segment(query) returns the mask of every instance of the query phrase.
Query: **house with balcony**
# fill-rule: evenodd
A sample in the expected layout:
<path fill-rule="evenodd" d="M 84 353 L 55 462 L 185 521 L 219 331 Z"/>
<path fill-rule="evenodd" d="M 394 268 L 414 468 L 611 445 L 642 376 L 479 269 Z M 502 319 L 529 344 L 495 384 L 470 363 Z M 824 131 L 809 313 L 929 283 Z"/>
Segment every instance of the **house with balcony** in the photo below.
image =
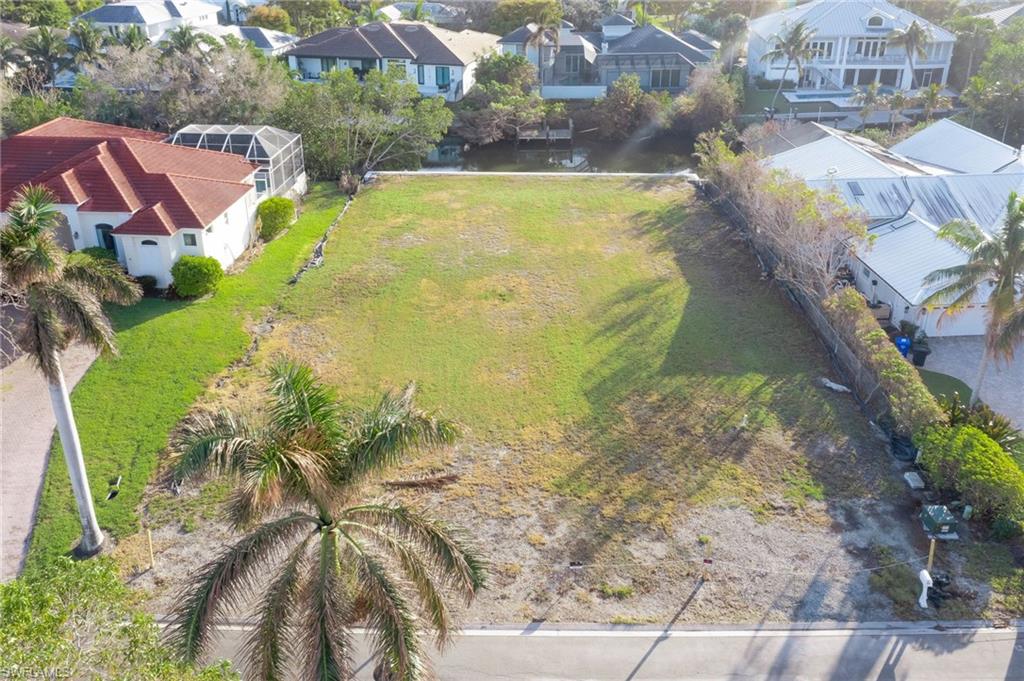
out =
<path fill-rule="evenodd" d="M 786 59 L 765 62 L 762 57 L 776 47 L 777 38 L 799 22 L 803 21 L 812 33 L 808 46 L 814 56 L 804 64 L 798 87 L 832 92 L 845 91 L 875 83 L 887 88 L 908 90 L 947 82 L 955 40 L 951 32 L 885 0 L 813 0 L 807 3 L 761 17 L 750 22 L 747 47 L 749 77 L 761 76 L 770 80 L 796 80 L 797 72 L 792 64 L 786 74 Z M 925 46 L 926 56 L 914 55 L 912 74 L 905 49 L 889 44 L 888 38 L 893 32 L 907 29 L 915 21 L 927 30 L 930 39 Z"/>
<path fill-rule="evenodd" d="M 137 26 L 152 42 L 156 42 L 167 32 L 186 25 L 196 28 L 218 26 L 218 13 L 223 6 L 202 0 L 118 0 L 99 6 L 76 17 L 94 24 L 113 36 L 118 36 L 132 26 Z"/>
<path fill-rule="evenodd" d="M 498 36 L 470 30 L 452 31 L 421 22 L 374 22 L 362 26 L 334 28 L 301 40 L 285 52 L 290 67 L 303 80 L 316 82 L 322 79 L 323 74 L 334 70 L 351 69 L 360 79 L 371 70 L 400 69 L 409 81 L 416 83 L 423 96 L 442 96 L 448 101 L 458 101 L 472 88 L 477 61 L 483 56 L 498 49 Z"/>
<path fill-rule="evenodd" d="M 502 52 L 524 55 L 530 62 L 538 65 L 541 96 L 548 99 L 590 99 L 603 96 L 609 86 L 624 74 L 636 74 L 643 89 L 678 92 L 686 88 L 690 73 L 697 65 L 709 62 L 714 58 L 708 54 L 710 42 L 698 47 L 681 37 L 654 25 L 637 26 L 633 19 L 624 14 L 616 13 L 603 18 L 596 31 L 581 31 L 563 20 L 556 36 L 553 29 L 537 39 L 538 26 L 531 24 L 521 26 L 499 40 Z"/>

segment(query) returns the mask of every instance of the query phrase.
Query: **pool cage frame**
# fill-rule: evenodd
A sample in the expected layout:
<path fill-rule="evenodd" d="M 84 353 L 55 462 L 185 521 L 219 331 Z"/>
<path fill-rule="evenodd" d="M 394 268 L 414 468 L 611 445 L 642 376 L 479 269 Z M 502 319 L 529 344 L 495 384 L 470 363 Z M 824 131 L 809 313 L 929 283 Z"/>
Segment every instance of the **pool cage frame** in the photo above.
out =
<path fill-rule="evenodd" d="M 268 126 L 225 125 L 211 124 L 191 124 L 177 131 L 170 140 L 173 145 L 237 154 L 260 166 L 255 175 L 257 194 L 277 196 L 285 193 L 295 185 L 297 179 L 305 172 L 304 157 L 301 135 Z"/>

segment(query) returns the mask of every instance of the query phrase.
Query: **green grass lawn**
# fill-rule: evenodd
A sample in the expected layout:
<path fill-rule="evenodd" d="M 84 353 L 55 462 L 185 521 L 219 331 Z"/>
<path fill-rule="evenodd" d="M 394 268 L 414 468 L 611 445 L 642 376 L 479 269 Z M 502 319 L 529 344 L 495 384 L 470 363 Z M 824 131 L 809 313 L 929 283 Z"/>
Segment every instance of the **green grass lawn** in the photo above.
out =
<path fill-rule="evenodd" d="M 961 400 L 966 403 L 970 401 L 972 390 L 967 384 L 959 379 L 949 375 L 923 369 L 918 369 L 919 372 L 926 386 L 932 393 L 935 397 L 950 396 L 955 392 L 958 392 Z"/>
<path fill-rule="evenodd" d="M 99 358 L 74 390 L 72 400 L 100 525 L 118 538 L 138 530 L 137 508 L 158 464 L 158 452 L 166 445 L 168 433 L 192 406 L 214 376 L 242 357 L 251 341 L 244 325 L 259 318 L 289 288 L 287 282 L 343 205 L 343 197 L 321 185 L 308 196 L 302 216 L 287 234 L 271 243 L 241 274 L 226 277 L 214 297 L 192 303 L 147 299 L 130 308 L 113 308 L 110 315 L 116 327 L 120 356 Z M 29 557 L 29 567 L 55 555 L 66 553 L 81 533 L 63 457 L 57 445 L 53 451 L 43 489 Z M 118 497 L 106 502 L 108 479 L 123 476 Z"/>
<path fill-rule="evenodd" d="M 828 370 L 818 345 L 800 318 L 757 275 L 755 263 L 682 183 L 661 181 L 646 184 L 620 179 L 419 177 L 389 179 L 361 194 L 332 238 L 325 266 L 308 274 L 283 300 L 276 330 L 261 344 L 258 365 L 283 352 L 307 361 L 352 402 L 366 403 L 383 389 L 417 380 L 424 401 L 467 425 L 463 478 L 447 494 L 473 500 L 485 513 L 510 513 L 546 494 L 575 500 L 613 523 L 635 521 L 665 525 L 684 504 L 736 499 L 760 512 L 770 496 L 800 501 L 853 490 L 856 453 L 818 459 L 808 456 L 809 444 L 825 436 L 843 445 L 859 421 L 850 401 L 824 394 L 813 381 Z"/>
<path fill-rule="evenodd" d="M 740 113 L 749 115 L 762 114 L 764 107 L 770 106 L 775 94 L 775 90 L 760 90 L 753 86 L 748 84 L 745 89 L 743 106 Z M 792 104 L 785 99 L 785 89 L 776 100 L 776 108 L 780 114 L 787 114 L 794 111 L 798 113 L 816 113 L 820 110 L 824 113 L 836 112 L 836 107 L 829 102 L 799 102 Z"/>

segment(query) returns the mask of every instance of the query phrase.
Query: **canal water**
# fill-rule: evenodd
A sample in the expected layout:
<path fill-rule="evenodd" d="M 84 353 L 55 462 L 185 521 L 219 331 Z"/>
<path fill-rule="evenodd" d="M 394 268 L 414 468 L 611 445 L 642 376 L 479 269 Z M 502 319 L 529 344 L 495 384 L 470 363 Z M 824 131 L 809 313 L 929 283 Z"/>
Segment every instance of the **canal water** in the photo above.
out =
<path fill-rule="evenodd" d="M 518 149 L 513 142 L 500 142 L 480 147 L 469 147 L 459 138 L 447 138 L 424 160 L 423 169 L 510 172 L 564 171 L 569 172 L 672 172 L 694 168 L 692 140 L 680 135 L 665 134 L 642 139 L 612 142 L 585 135 L 578 135 L 572 142 L 548 145 L 542 142 L 519 143 Z"/>

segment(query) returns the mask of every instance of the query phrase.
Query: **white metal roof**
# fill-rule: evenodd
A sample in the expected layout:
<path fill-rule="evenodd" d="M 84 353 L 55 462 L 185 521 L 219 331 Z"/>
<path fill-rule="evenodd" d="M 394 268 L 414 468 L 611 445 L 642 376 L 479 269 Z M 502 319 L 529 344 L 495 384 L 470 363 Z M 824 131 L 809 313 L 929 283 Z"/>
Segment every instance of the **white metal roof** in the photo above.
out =
<path fill-rule="evenodd" d="M 955 172 L 966 173 L 1024 172 L 1024 161 L 1021 157 L 1021 151 L 948 119 L 942 119 L 893 146 L 891 150 L 904 156 L 932 165 L 948 169 Z"/>
<path fill-rule="evenodd" d="M 814 0 L 810 2 L 766 15 L 750 22 L 750 31 L 766 39 L 773 37 L 800 21 L 805 21 L 818 37 L 833 37 L 855 35 L 864 35 L 871 32 L 879 32 L 882 36 L 895 29 L 905 29 L 914 21 L 927 28 L 935 41 L 955 41 L 955 36 L 947 30 L 885 0 Z M 867 18 L 876 15 L 883 16 L 884 24 L 881 29 L 867 29 Z"/>
<path fill-rule="evenodd" d="M 979 18 L 991 19 L 998 27 L 1016 18 L 1024 17 L 1024 3 L 1014 5 L 976 15 Z"/>
<path fill-rule="evenodd" d="M 834 178 L 880 177 L 896 177 L 910 175 L 922 175 L 928 172 L 907 159 L 892 153 L 868 139 L 847 133 L 812 122 L 803 124 L 802 128 L 812 127 L 813 135 L 791 130 L 792 138 L 801 142 L 799 146 L 776 154 L 766 159 L 766 164 L 770 167 L 787 170 L 797 176 L 807 180 Z"/>

